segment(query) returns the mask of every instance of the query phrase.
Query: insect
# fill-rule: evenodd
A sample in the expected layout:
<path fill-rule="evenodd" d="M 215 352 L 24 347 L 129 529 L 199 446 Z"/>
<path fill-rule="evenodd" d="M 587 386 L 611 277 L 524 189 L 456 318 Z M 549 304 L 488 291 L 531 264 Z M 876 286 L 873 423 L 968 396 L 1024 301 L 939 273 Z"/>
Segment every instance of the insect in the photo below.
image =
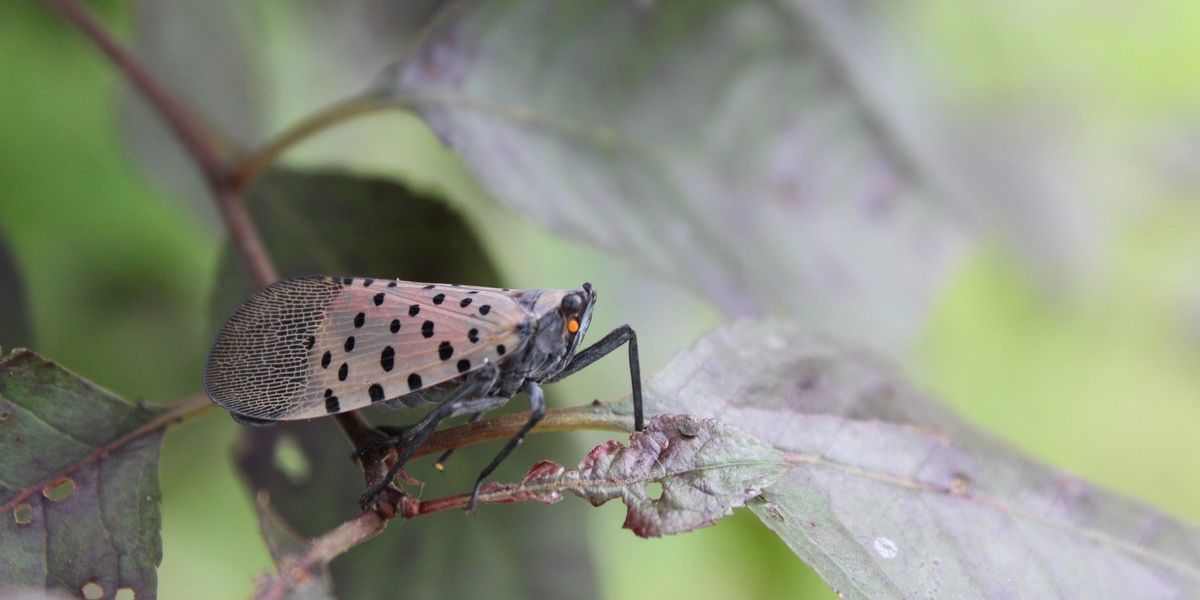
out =
<path fill-rule="evenodd" d="M 469 413 L 474 420 L 524 391 L 533 409 L 528 420 L 478 475 L 468 509 L 472 509 L 484 480 L 546 414 L 542 384 L 561 380 L 627 343 L 636 431 L 643 428 L 643 415 L 636 333 L 625 324 L 592 345 L 579 351 L 596 301 L 596 293 L 588 282 L 573 290 L 515 290 L 356 277 L 303 276 L 284 280 L 263 288 L 245 301 L 221 328 L 208 357 L 204 379 L 206 393 L 241 423 L 259 426 L 287 420 L 310 419 L 347 412 L 383 402 L 395 407 L 436 406 L 415 424 L 392 435 L 387 441 L 404 449 L 383 480 L 368 488 L 360 500 L 365 508 L 389 484 L 406 461 L 444 419 Z"/>

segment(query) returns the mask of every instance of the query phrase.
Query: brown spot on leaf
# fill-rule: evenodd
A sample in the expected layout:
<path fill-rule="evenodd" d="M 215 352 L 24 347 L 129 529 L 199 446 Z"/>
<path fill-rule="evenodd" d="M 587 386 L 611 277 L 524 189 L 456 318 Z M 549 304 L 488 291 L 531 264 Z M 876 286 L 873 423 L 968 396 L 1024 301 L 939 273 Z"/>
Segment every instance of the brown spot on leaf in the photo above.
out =
<path fill-rule="evenodd" d="M 967 494 L 969 487 L 969 478 L 962 474 L 956 474 L 950 486 L 949 493 L 955 496 L 964 496 Z"/>
<path fill-rule="evenodd" d="M 681 436 L 688 438 L 695 438 L 699 433 L 700 429 L 698 424 L 693 420 L 682 420 L 678 426 L 678 431 Z"/>
<path fill-rule="evenodd" d="M 33 509 L 31 505 L 27 503 L 22 503 L 17 505 L 13 509 L 13 514 L 15 522 L 19 525 L 27 525 L 31 523 L 33 519 Z"/>
<path fill-rule="evenodd" d="M 84 598 L 88 600 L 99 600 L 105 597 L 104 588 L 99 583 L 92 581 L 82 586 L 81 591 Z"/>
<path fill-rule="evenodd" d="M 71 497 L 75 490 L 75 482 L 69 478 L 63 478 L 46 486 L 42 491 L 42 495 L 53 502 L 61 502 Z"/>

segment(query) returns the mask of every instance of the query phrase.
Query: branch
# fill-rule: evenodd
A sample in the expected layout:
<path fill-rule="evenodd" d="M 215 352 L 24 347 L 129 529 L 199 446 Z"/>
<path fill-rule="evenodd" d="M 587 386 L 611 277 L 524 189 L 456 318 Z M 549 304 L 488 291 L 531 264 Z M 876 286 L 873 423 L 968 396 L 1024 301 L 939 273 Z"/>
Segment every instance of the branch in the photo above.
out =
<path fill-rule="evenodd" d="M 283 598 L 288 591 L 315 578 L 313 571 L 322 568 L 338 556 L 361 543 L 376 536 L 386 527 L 387 521 L 372 511 L 365 513 L 310 541 L 304 554 L 294 561 L 283 561 L 279 566 L 279 574 L 270 578 L 254 596 L 259 600 L 278 600 Z"/>
<path fill-rule="evenodd" d="M 411 458 L 415 458 L 450 449 L 463 447 L 485 442 L 512 438 L 528 420 L 529 412 L 505 415 L 441 430 L 433 433 Z M 597 401 L 586 405 L 548 410 L 545 417 L 529 433 L 537 433 L 588 430 L 620 432 L 633 432 L 633 416 L 614 413 L 609 405 Z"/>
<path fill-rule="evenodd" d="M 354 117 L 395 107 L 399 103 L 365 96 L 351 98 L 329 106 L 305 118 L 253 151 L 234 167 L 230 182 L 230 188 L 234 190 L 243 190 L 255 179 L 272 164 L 288 149 L 297 143 L 323 130 Z"/>
<path fill-rule="evenodd" d="M 265 286 L 278 278 L 264 246 L 235 188 L 229 185 L 228 169 L 218 149 L 218 143 L 201 119 L 160 85 L 136 57 L 113 38 L 90 12 L 75 0 L 45 0 L 83 33 L 125 76 L 137 91 L 162 118 L 171 131 L 191 156 L 201 171 L 247 272 L 257 286 Z"/>
<path fill-rule="evenodd" d="M 0 506 L 0 513 L 6 512 L 48 486 L 74 474 L 83 468 L 105 458 L 111 453 L 144 436 L 166 428 L 181 421 L 201 413 L 216 406 L 203 394 L 195 394 L 181 399 L 171 404 L 166 411 L 137 428 L 99 447 L 79 460 L 63 468 L 44 479 L 21 490 L 12 498 Z"/>

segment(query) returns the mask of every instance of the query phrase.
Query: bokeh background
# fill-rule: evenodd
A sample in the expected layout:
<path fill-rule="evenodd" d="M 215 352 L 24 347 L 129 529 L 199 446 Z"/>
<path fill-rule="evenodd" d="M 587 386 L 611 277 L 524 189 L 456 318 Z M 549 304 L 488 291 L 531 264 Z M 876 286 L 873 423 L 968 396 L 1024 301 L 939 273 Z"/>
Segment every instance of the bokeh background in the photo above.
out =
<path fill-rule="evenodd" d="M 1061 231 L 1052 247 L 985 235 L 941 290 L 914 346 L 894 356 L 915 382 L 973 421 L 1031 456 L 1200 524 L 1200 435 L 1200 106 L 1200 8 L 1183 0 L 1151 3 L 925 2 L 892 19 L 914 56 L 955 102 L 996 120 L 992 132 L 1000 141 L 1018 136 L 1007 128 L 1038 123 L 1048 145 L 1024 149 L 1043 163 L 1064 201 L 1035 226 Z M 177 154 L 152 152 L 157 124 L 129 98 L 124 82 L 77 33 L 39 3 L 20 1 L 0 5 L 0 236 L 21 280 L 0 290 L 0 307 L 27 314 L 28 331 L 0 344 L 29 346 L 122 396 L 163 403 L 199 390 L 201 366 L 215 326 L 210 306 L 222 259 L 223 235 L 188 163 Z M 640 333 L 644 372 L 651 373 L 723 317 L 701 298 L 620 259 L 548 232 L 489 196 L 419 118 L 396 111 L 365 117 L 309 141 L 285 156 L 292 167 L 334 167 L 397 179 L 442 198 L 466 218 L 510 287 L 572 287 L 588 279 L 602 292 L 594 332 L 629 321 Z M 415 26 L 403 19 L 374 20 L 368 3 L 332 11 L 323 2 L 266 2 L 230 9 L 244 31 L 215 31 L 181 2 L 92 2 L 117 35 L 136 45 L 208 38 L 212 55 L 252 56 L 254 77 L 221 80 L 219 71 L 180 83 L 248 144 L 319 107 L 358 89 L 401 50 Z M 240 428 L 214 411 L 167 434 L 161 467 L 164 556 L 159 573 L 163 598 L 242 597 L 271 562 L 254 523 L 253 496 L 236 474 L 232 450 Z M 621 529 L 621 506 L 582 511 L 602 597 L 832 596 L 828 589 L 752 516 L 743 512 L 706 530 L 663 540 L 642 540 Z M 555 387 L 556 403 L 620 397 L 628 384 L 623 360 L 614 357 Z M 600 437 L 579 436 L 580 451 Z M 383 535 L 405 536 L 405 524 Z M 521 463 L 543 458 L 519 453 Z"/>

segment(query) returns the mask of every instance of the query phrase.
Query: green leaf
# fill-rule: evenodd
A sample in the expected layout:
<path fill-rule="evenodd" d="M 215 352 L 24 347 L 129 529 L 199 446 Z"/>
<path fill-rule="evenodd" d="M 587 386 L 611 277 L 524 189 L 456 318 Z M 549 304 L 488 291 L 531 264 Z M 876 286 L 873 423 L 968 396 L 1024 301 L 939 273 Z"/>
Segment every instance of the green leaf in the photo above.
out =
<path fill-rule="evenodd" d="M 401 278 L 419 281 L 456 281 L 484 285 L 503 284 L 467 221 L 438 199 L 391 181 L 339 173 L 273 171 L 257 182 L 251 190 L 248 205 L 283 276 L 313 273 Z M 553 508 L 520 506 L 485 507 L 469 518 L 458 512 L 434 515 L 396 525 L 331 563 L 335 594 L 344 598 L 392 597 L 402 588 L 407 596 L 430 598 L 487 597 L 499 598 L 544 597 L 590 598 L 598 594 L 580 505 Z M 332 418 L 247 430 L 237 453 L 239 467 L 254 490 L 268 490 L 274 510 L 304 537 L 316 537 L 358 514 L 357 498 L 364 488 L 361 472 L 349 456 L 351 450 Z M 449 461 L 444 474 L 417 460 L 408 471 L 429 483 L 423 497 L 469 491 L 475 476 L 498 450 L 498 445 L 460 450 Z M 563 436 L 536 436 L 514 453 L 495 475 L 497 481 L 514 480 L 537 458 L 576 454 Z M 251 292 L 234 259 L 228 257 L 218 283 L 215 311 L 224 318 Z M 363 413 L 377 422 L 395 425 L 414 422 L 421 413 L 374 407 Z M 527 410 L 521 401 L 511 403 L 509 410 Z"/>
<path fill-rule="evenodd" d="M 99 587 L 108 598 L 122 589 L 132 590 L 139 599 L 156 596 L 156 569 L 161 559 L 159 492 L 157 472 L 161 429 L 135 436 L 135 432 L 160 413 L 156 408 L 124 401 L 28 350 L 16 350 L 0 362 L 0 464 L 0 586 L 37 586 L 82 595 L 85 586 Z"/>
<path fill-rule="evenodd" d="M 937 185 L 870 107 L 824 44 L 819 30 L 785 5 L 771 2 L 637 2 L 510 0 L 468 3 L 447 14 L 413 51 L 384 75 L 373 97 L 415 109 L 463 157 L 476 176 L 499 198 L 568 237 L 586 241 L 702 293 L 730 316 L 784 312 L 837 332 L 887 346 L 910 340 L 937 289 L 954 267 L 972 233 L 955 206 L 944 203 Z"/>
<path fill-rule="evenodd" d="M 578 470 L 565 472 L 560 479 L 571 484 L 572 491 L 597 507 L 614 498 L 620 498 L 629 506 L 624 527 L 643 537 L 654 537 L 685 532 L 710 525 L 761 492 L 763 488 L 775 482 L 788 466 L 784 455 L 737 428 L 709 419 L 698 419 L 685 415 L 664 415 L 653 418 L 642 432 L 633 432 L 628 446 L 612 440 L 594 448 L 580 464 Z M 650 482 L 660 483 L 661 494 L 647 489 Z"/>
<path fill-rule="evenodd" d="M 689 413 L 735 425 L 785 453 L 796 466 L 779 482 L 767 488 L 751 506 L 755 513 L 843 596 L 861 598 L 962 597 L 1005 597 L 1017 589 L 1029 597 L 1187 598 L 1200 588 L 1200 531 L 1165 514 L 1027 458 L 973 428 L 911 388 L 892 368 L 875 356 L 808 334 L 798 324 L 779 321 L 746 322 L 725 326 L 682 353 L 646 386 L 647 400 L 654 413 Z"/>

